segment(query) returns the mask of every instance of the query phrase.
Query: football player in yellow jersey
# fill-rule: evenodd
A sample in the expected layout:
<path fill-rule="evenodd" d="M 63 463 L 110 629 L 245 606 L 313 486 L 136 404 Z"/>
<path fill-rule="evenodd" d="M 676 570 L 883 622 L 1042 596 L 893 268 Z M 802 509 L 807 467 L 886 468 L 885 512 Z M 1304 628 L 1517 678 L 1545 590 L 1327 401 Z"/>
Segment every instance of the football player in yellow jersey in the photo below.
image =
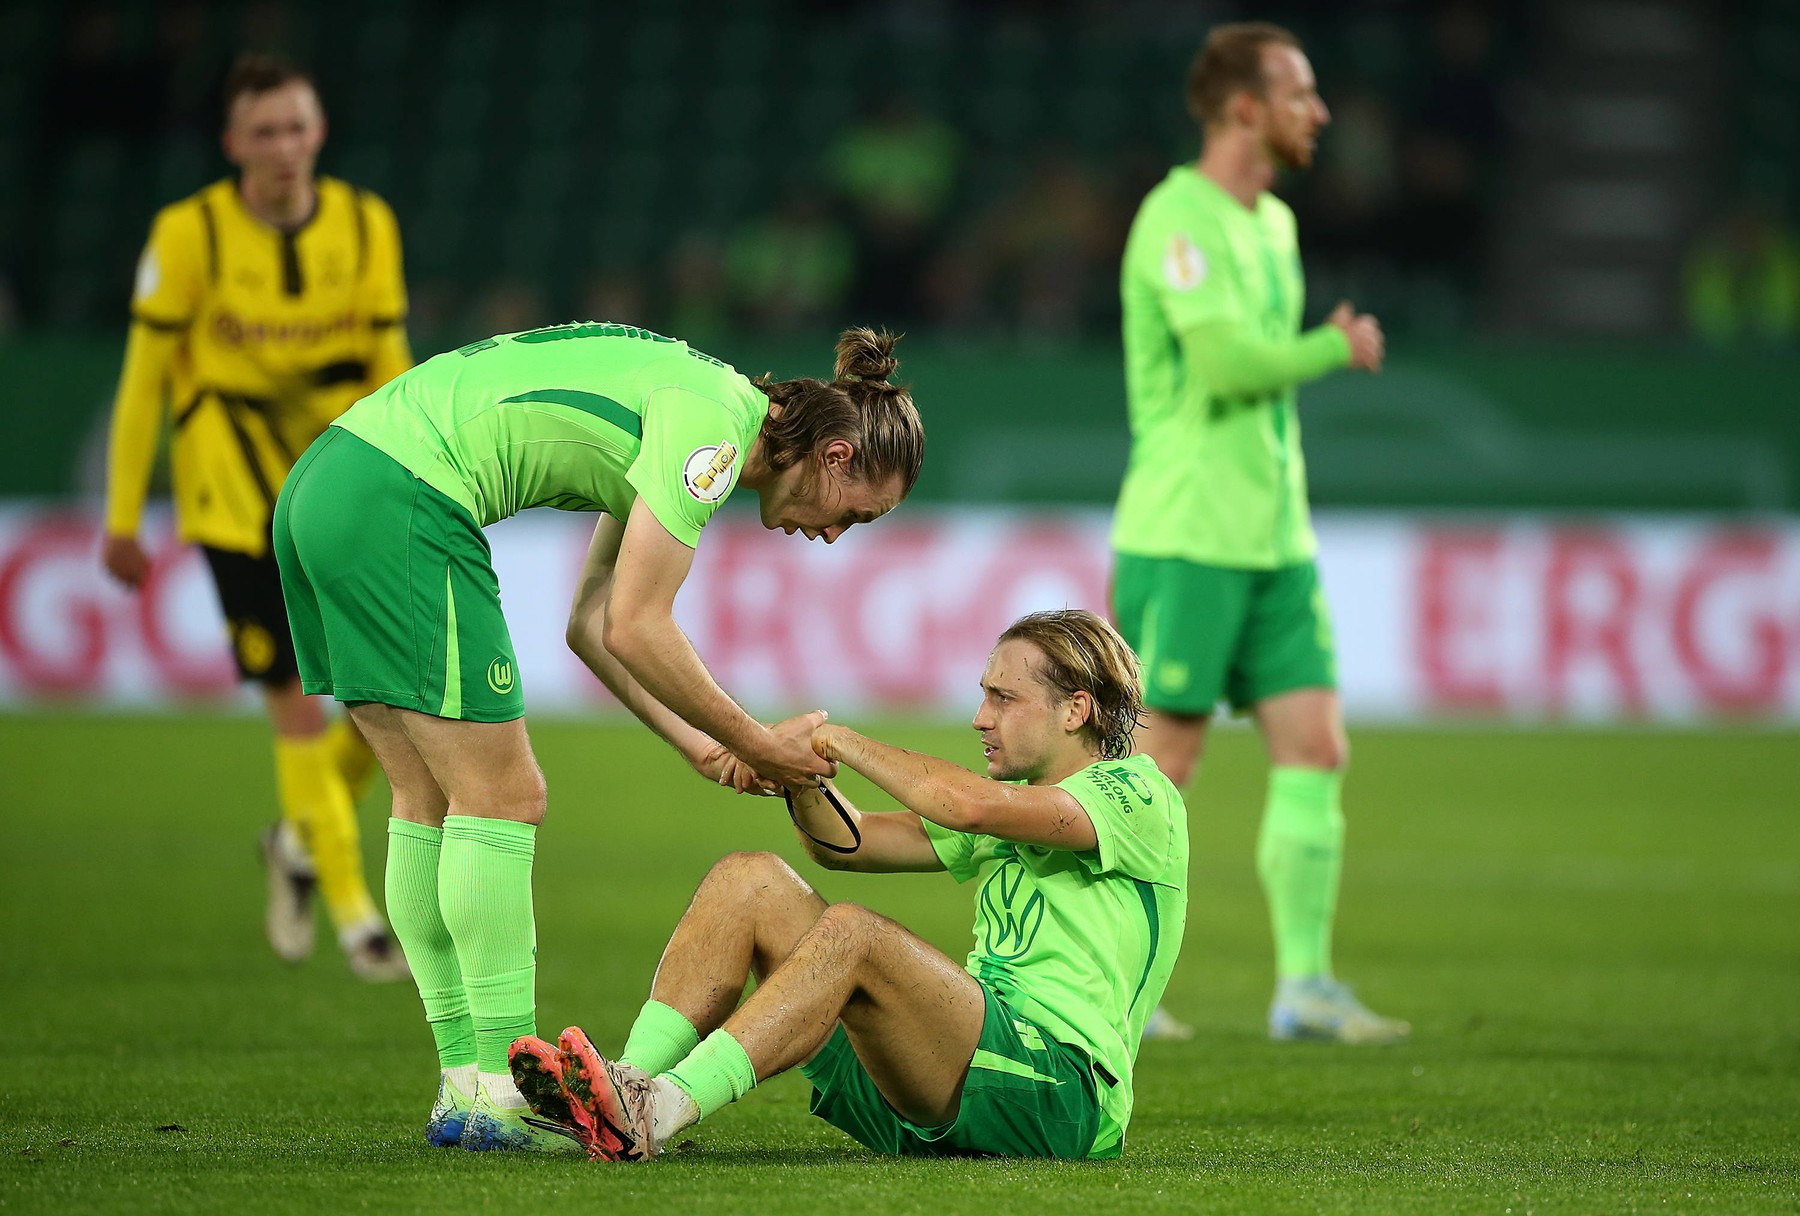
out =
<path fill-rule="evenodd" d="M 369 192 L 313 172 L 327 130 L 320 100 L 308 75 L 270 55 L 247 55 L 235 64 L 225 83 L 223 151 L 240 172 L 158 212 L 137 272 L 131 327 L 112 423 L 103 565 L 123 585 L 140 588 L 150 568 L 137 536 L 161 426 L 168 418 L 176 518 L 181 539 L 201 546 L 214 577 L 241 677 L 259 683 L 273 728 L 282 821 L 263 837 L 269 876 L 268 934 L 277 955 L 296 962 L 313 949 L 312 892 L 315 880 L 353 972 L 368 980 L 405 978 L 406 963 L 363 877 L 354 798 L 372 771 L 372 755 L 347 718 L 330 723 L 320 700 L 302 695 L 269 529 L 274 501 L 293 462 L 337 415 L 412 364 L 403 326 L 406 303 L 397 226 L 388 205 Z"/>

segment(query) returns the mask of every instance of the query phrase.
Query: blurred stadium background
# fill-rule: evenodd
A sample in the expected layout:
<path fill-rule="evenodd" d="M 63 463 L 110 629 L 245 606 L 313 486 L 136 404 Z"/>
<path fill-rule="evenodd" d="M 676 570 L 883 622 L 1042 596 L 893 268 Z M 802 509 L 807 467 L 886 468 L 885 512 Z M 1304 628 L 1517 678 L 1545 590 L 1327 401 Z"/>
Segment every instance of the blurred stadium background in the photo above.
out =
<path fill-rule="evenodd" d="M 931 457 L 908 512 L 848 544 L 857 561 L 821 563 L 819 577 L 860 597 L 847 667 L 808 676 L 797 651 L 764 636 L 805 608 L 764 612 L 759 563 L 809 561 L 742 531 L 714 542 L 750 556 L 704 564 L 687 621 L 747 696 L 938 709 L 997 619 L 1029 600 L 1098 601 L 1106 572 L 1100 532 L 1127 451 L 1116 334 L 1118 250 L 1141 192 L 1197 145 L 1179 96 L 1184 67 L 1209 23 L 1250 12 L 1230 4 L 954 3 L 362 4 L 9 3 L 0 16 L 0 387 L 9 402 L 0 477 L 0 698 L 140 704 L 230 693 L 197 561 L 174 554 L 141 613 L 105 587 L 86 559 L 132 270 L 153 210 L 221 175 L 216 86 L 237 49 L 277 47 L 316 69 L 332 125 L 322 168 L 383 193 L 401 219 L 419 357 L 477 337 L 577 316 L 623 319 L 682 336 L 745 369 L 812 370 L 841 323 L 885 323 L 908 331 L 904 367 L 930 422 Z M 1791 518 L 1800 492 L 1799 6 L 1782 0 L 1718 7 L 1648 0 L 1516 5 L 1392 2 L 1258 7 L 1303 33 L 1335 117 L 1314 172 L 1283 187 L 1298 211 L 1315 318 L 1343 296 L 1380 315 L 1392 339 L 1386 375 L 1332 377 L 1305 392 L 1308 456 L 1353 714 L 1409 720 L 1449 712 L 1521 718 L 1790 719 L 1800 714 L 1800 555 Z M 512 586 L 544 585 L 549 622 L 567 575 L 563 521 L 520 521 Z M 548 710 L 585 707 L 588 682 L 550 633 L 524 668 Z"/>
<path fill-rule="evenodd" d="M 1198 147 L 1180 99 L 1184 68 L 1211 23 L 1250 16 L 1286 22 L 1305 38 L 1333 117 L 1314 173 L 1291 183 L 1316 321 L 1342 296 L 1382 317 L 1391 358 L 1381 377 L 1334 376 L 1301 392 L 1307 452 L 1357 756 L 1343 942 L 1372 996 L 1420 1026 L 1408 1054 L 1297 1068 L 1255 1038 L 1268 967 L 1249 849 L 1261 773 L 1249 738 L 1227 734 L 1196 786 L 1195 919 L 1171 999 L 1202 1026 L 1174 1076 L 1145 1084 L 1141 1147 L 1225 1211 L 1274 1206 L 1499 1210 L 1546 1186 L 1573 1210 L 1623 1210 L 1705 1188 L 1726 1210 L 1793 1209 L 1795 1089 L 1800 641 L 1800 3 L 1571 0 L 1231 4 L 1155 1 L 660 3 L 50 3 L 0 3 L 0 403 L 0 971 L 0 1126 L 79 1167 L 86 1142 L 54 1148 L 80 1106 L 43 1088 L 34 1046 L 89 1016 L 142 1049 L 128 1119 L 252 1135 L 253 1160 L 211 1157 L 217 1193 L 262 1203 L 263 1149 L 345 1102 L 305 1040 L 327 1025 L 342 1079 L 416 1025 L 411 993 L 368 994 L 317 961 L 303 983 L 261 953 L 249 840 L 274 804 L 251 702 L 234 688 L 208 579 L 158 515 L 150 528 L 158 574 L 141 600 L 107 586 L 96 559 L 105 431 L 136 258 L 154 210 L 222 175 L 215 89 L 237 50 L 280 49 L 315 70 L 332 126 L 321 168 L 384 194 L 402 225 L 418 358 L 488 334 L 592 315 L 676 334 L 748 371 L 817 372 L 840 325 L 889 323 L 931 435 L 924 477 L 904 510 L 826 550 L 769 537 L 742 515 L 711 530 L 679 614 L 726 686 L 769 712 L 797 706 L 897 719 L 917 745 L 953 750 L 983 653 L 1000 625 L 1027 607 L 1104 603 L 1106 517 L 1127 453 L 1115 283 L 1125 228 L 1144 189 Z M 579 1016 L 621 1030 L 666 929 L 707 860 L 726 847 L 785 847 L 783 829 L 695 787 L 641 731 L 595 729 L 601 693 L 560 642 L 583 526 L 545 512 L 497 528 L 494 547 L 533 718 L 567 718 L 537 733 L 566 844 L 541 873 L 545 1025 Z M 260 1078 L 229 1076 L 168 1007 L 186 1001 L 238 1032 L 301 1099 L 242 1132 Z M 913 882 L 849 889 L 961 952 L 962 899 Z M 778 1096 L 721 1125 L 730 1144 L 830 1144 Z M 582 886 L 622 837 L 634 850 L 631 924 L 619 933 Z M 400 1207 L 447 1184 L 362 1161 L 344 1174 Z M 199 1167 L 144 1130 L 105 1144 L 146 1174 Z M 815 1202 L 886 1211 L 877 1174 L 835 1178 Z M 300 1204 L 329 1201 L 304 1152 L 276 1167 Z M 397 1155 L 413 1133 L 405 1094 L 370 1106 Z M 92 1173 L 58 1192 L 20 1172 L 22 1200 L 101 1193 Z M 1313 1130 L 1372 1120 L 1340 1158 Z M 119 925 L 109 908 L 155 906 L 159 932 Z M 64 881 L 72 848 L 110 868 Z"/>

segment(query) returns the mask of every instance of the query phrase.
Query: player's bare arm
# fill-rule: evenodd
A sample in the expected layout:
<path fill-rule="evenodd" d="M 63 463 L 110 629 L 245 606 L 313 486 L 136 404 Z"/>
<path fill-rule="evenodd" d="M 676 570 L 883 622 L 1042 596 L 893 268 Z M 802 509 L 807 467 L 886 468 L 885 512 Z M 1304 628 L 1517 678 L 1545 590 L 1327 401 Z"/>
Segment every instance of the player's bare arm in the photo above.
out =
<path fill-rule="evenodd" d="M 707 758 L 726 749 L 651 696 L 621 663 L 602 644 L 606 615 L 606 605 L 623 530 L 622 522 L 609 515 L 601 515 L 582 566 L 566 629 L 566 640 L 570 648 L 623 705 L 680 753 L 691 766 L 716 780 L 719 774 L 706 772 Z"/>
<path fill-rule="evenodd" d="M 812 861 L 832 870 L 874 873 L 933 872 L 944 868 L 924 831 L 921 818 L 912 811 L 863 813 L 836 786 L 828 789 L 836 804 L 826 797 L 826 786 L 798 791 L 791 795 L 791 806 L 797 832 Z"/>
<path fill-rule="evenodd" d="M 674 748 L 695 771 L 707 779 L 744 793 L 773 794 L 780 788 L 760 780 L 750 765 L 653 696 L 604 645 L 608 600 L 625 524 L 610 515 L 602 514 L 581 569 L 566 628 L 566 640 L 570 648 L 623 705 Z"/>
<path fill-rule="evenodd" d="M 1099 846 L 1091 820 L 1072 795 L 1053 785 L 1010 785 L 979 775 L 952 762 L 871 739 L 847 727 L 826 724 L 813 731 L 813 747 L 821 756 L 854 769 L 917 815 L 950 830 L 1058 849 L 1089 850 Z"/>
<path fill-rule="evenodd" d="M 674 619 L 672 605 L 691 567 L 694 551 L 667 531 L 647 505 L 639 501 L 622 528 L 598 605 L 598 632 L 602 648 L 633 677 L 644 692 L 691 727 L 720 743 L 765 778 L 795 788 L 812 785 L 836 769 L 811 750 L 810 731 L 823 714 L 808 715 L 769 729 L 750 716 L 715 682 Z M 576 611 L 586 617 L 596 609 L 580 607 L 590 596 L 590 575 L 585 568 Z"/>

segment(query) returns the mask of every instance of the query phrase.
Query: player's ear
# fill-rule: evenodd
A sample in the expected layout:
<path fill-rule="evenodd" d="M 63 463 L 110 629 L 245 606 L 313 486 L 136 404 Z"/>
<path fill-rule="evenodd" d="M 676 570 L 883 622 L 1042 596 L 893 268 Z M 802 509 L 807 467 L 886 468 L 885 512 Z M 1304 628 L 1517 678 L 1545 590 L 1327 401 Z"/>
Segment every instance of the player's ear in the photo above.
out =
<path fill-rule="evenodd" d="M 855 449 L 849 440 L 842 438 L 835 438 L 826 442 L 819 450 L 821 464 L 827 469 L 840 476 L 844 475 L 855 454 Z"/>
<path fill-rule="evenodd" d="M 1232 95 L 1228 104 L 1229 112 L 1237 125 L 1249 127 L 1255 126 L 1259 99 L 1250 89 L 1241 89 Z"/>
<path fill-rule="evenodd" d="M 1075 733 L 1091 722 L 1094 716 L 1094 702 L 1090 693 L 1079 690 L 1069 695 L 1064 727 L 1067 733 Z"/>

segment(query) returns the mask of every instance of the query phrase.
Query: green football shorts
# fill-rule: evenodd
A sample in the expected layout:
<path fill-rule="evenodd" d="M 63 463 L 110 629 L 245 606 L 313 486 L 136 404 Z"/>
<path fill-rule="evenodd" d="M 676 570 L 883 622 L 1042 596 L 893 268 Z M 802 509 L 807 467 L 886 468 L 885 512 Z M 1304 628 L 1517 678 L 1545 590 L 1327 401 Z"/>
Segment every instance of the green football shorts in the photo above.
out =
<path fill-rule="evenodd" d="M 334 425 L 309 448 L 290 471 L 277 503 L 272 530 L 303 691 L 331 695 L 346 703 L 377 702 L 445 718 L 490 722 L 514 720 L 524 714 L 520 682 L 487 539 L 468 511 L 359 437 Z"/>
<path fill-rule="evenodd" d="M 1092 1064 L 1086 1052 L 1054 1040 L 1049 1033 L 1015 1011 L 987 984 L 981 983 L 986 999 L 983 1028 L 964 1084 L 957 1118 L 947 1124 L 924 1128 L 904 1118 L 889 1105 L 855 1053 L 841 1023 L 802 1072 L 815 1087 L 810 1110 L 875 1152 L 930 1157 L 979 1155 L 1085 1159 L 1098 1133 L 1100 1110 Z"/>
<path fill-rule="evenodd" d="M 1240 712 L 1278 694 L 1304 688 L 1335 688 L 1336 678 L 1331 625 L 1313 561 L 1267 570 L 1221 568 L 1177 559 L 1118 554 L 1114 582 L 1114 607 L 1121 635 L 1136 650 L 1143 668 L 1146 704 L 1152 709 L 1185 714 L 1209 714 L 1222 698 Z"/>

